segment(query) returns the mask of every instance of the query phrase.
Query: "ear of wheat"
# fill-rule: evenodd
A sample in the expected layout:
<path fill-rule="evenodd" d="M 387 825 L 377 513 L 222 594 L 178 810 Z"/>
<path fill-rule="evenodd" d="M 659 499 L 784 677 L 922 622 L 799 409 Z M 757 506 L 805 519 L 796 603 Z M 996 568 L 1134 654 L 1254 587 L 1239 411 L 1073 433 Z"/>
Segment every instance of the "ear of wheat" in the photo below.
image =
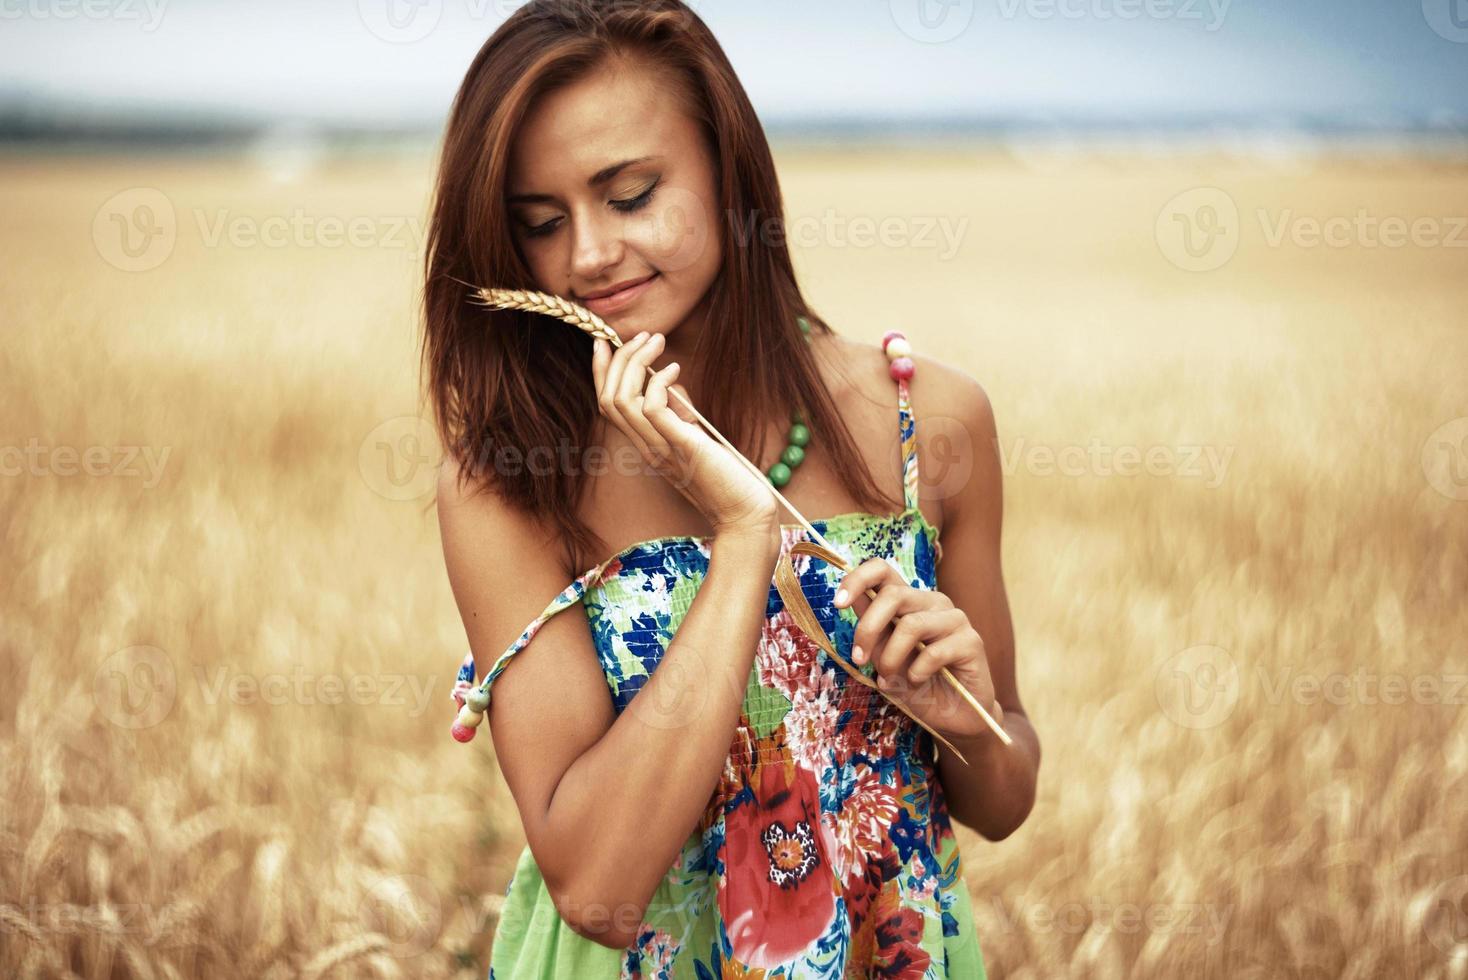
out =
<path fill-rule="evenodd" d="M 488 287 L 481 288 L 471 287 L 478 302 L 493 309 L 526 311 L 547 315 L 573 326 L 595 338 L 606 340 L 619 349 L 624 344 L 616 331 L 590 310 L 561 297 L 541 292 Z M 763 472 L 726 439 L 680 392 L 670 389 L 669 394 L 690 412 L 702 428 L 733 454 L 740 463 L 768 487 L 780 503 L 827 554 L 822 556 L 847 573 L 855 566 L 840 555 L 801 513 L 766 478 Z M 939 670 L 946 683 L 966 701 L 1005 745 L 1012 745 L 1012 739 L 986 708 L 944 667 Z M 871 600 L 876 598 L 875 590 L 867 589 L 866 594 Z M 950 750 L 964 762 L 963 756 L 949 744 Z M 920 640 L 916 646 L 919 651 L 926 647 Z M 793 592 L 786 602 L 798 598 Z M 802 593 L 797 601 L 804 602 Z M 995 710 L 1000 710 L 996 699 Z"/>

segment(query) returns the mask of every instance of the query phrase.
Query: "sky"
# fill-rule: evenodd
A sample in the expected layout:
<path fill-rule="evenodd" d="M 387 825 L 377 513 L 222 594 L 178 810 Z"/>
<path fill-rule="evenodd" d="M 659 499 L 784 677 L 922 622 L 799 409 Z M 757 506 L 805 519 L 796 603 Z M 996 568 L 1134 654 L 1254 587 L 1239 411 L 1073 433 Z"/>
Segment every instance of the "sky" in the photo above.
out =
<path fill-rule="evenodd" d="M 1468 131 L 1468 0 L 695 0 L 690 4 L 719 37 L 763 119 L 1049 115 L 1162 120 L 1184 116 L 1227 116 L 1258 121 L 1303 114 L 1376 124 L 1411 118 Z M 475 51 L 519 2 L 495 0 L 0 0 L 0 99 L 36 98 L 131 110 L 185 108 L 213 115 L 333 121 L 353 125 L 437 125 Z"/>

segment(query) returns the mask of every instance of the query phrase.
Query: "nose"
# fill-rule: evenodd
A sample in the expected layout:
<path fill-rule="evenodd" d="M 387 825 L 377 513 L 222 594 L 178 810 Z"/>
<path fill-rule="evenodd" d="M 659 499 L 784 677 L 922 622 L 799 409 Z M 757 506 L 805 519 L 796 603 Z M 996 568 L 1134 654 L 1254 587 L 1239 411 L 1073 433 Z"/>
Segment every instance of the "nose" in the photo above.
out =
<path fill-rule="evenodd" d="M 621 223 L 583 214 L 574 220 L 571 270 L 573 281 L 581 283 L 595 283 L 603 279 L 606 271 L 619 265 L 623 259 L 624 245 L 621 233 Z M 589 285 L 588 290 L 596 287 Z"/>

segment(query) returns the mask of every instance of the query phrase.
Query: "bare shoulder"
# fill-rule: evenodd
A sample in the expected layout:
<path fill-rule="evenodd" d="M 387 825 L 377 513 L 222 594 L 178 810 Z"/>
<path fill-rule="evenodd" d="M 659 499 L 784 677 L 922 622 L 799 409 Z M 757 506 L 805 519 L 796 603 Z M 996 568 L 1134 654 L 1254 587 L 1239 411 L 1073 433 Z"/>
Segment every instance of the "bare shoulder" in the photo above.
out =
<path fill-rule="evenodd" d="M 978 380 L 962 369 L 923 352 L 915 351 L 912 356 L 915 366 L 914 376 L 909 385 L 915 413 L 920 420 L 926 416 L 959 422 L 976 437 L 993 434 L 995 426 L 993 408 L 987 392 Z"/>
<path fill-rule="evenodd" d="M 909 393 L 914 415 L 919 421 L 919 429 L 937 430 L 956 421 L 975 434 L 994 430 L 993 410 L 988 395 L 978 380 L 963 370 L 916 348 L 911 356 L 915 366 L 914 376 L 909 383 Z M 834 334 L 828 340 L 829 361 L 837 366 L 841 384 L 865 397 L 884 406 L 890 403 L 893 389 L 888 360 L 882 346 Z M 931 419 L 934 425 L 924 426 L 922 421 Z M 926 436 L 919 431 L 920 441 Z"/>
<path fill-rule="evenodd" d="M 508 644 L 523 624 L 533 618 L 567 584 L 568 574 L 556 556 L 559 549 L 546 547 L 554 538 L 554 532 L 507 504 L 500 496 L 473 476 L 465 476 L 458 462 L 446 458 L 437 478 L 436 509 L 449 581 L 470 637 L 475 659 L 481 673 L 488 667 L 488 657 Z"/>
<path fill-rule="evenodd" d="M 915 351 L 912 356 L 916 367 L 908 388 L 914 409 L 919 455 L 923 492 L 941 499 L 945 525 L 951 532 L 962 524 L 983 528 L 996 536 L 1002 510 L 1003 487 L 998 434 L 993 405 L 981 383 L 961 368 Z"/>
<path fill-rule="evenodd" d="M 979 512 L 1000 498 L 1000 468 L 997 455 L 998 442 L 993 411 L 987 392 L 972 375 L 921 349 L 919 341 L 911 355 L 915 370 L 908 387 L 919 460 L 919 494 L 922 506 L 936 526 L 945 527 L 974 501 Z M 831 367 L 830 385 L 852 423 L 869 428 L 874 435 L 887 427 L 896 396 L 888 358 L 880 345 L 833 334 L 822 344 L 823 358 Z"/>
<path fill-rule="evenodd" d="M 536 551 L 545 551 L 546 538 L 554 532 L 540 522 L 508 505 L 496 492 L 479 478 L 467 473 L 462 464 L 447 455 L 440 467 L 437 479 L 435 502 L 442 532 L 457 535 L 489 535 L 489 540 L 503 543 L 505 549 L 513 549 L 523 545 L 533 545 Z"/>

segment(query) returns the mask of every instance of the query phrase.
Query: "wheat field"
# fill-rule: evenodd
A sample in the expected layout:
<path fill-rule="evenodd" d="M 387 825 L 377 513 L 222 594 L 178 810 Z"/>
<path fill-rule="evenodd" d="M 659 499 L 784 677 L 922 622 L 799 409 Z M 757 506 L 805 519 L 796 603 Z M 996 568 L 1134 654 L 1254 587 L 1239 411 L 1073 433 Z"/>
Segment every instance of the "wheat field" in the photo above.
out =
<path fill-rule="evenodd" d="M 1016 625 L 1021 691 L 1045 747 L 1038 803 L 1024 828 L 999 844 L 959 831 L 981 944 L 993 977 L 1468 977 L 1468 234 L 1468 168 L 1414 160 L 1242 159 L 911 146 L 860 152 L 784 147 L 778 156 L 803 287 L 838 331 L 871 341 L 893 328 L 982 381 L 995 405 L 1006 472 L 1005 570 Z M 415 153 L 292 167 L 257 158 L 0 158 L 2 618 L 0 622 L 0 975 L 8 977 L 483 977 L 500 899 L 523 838 L 488 739 L 454 744 L 449 690 L 466 642 L 443 571 L 431 495 L 435 450 L 416 383 L 417 272 L 433 161 Z"/>

